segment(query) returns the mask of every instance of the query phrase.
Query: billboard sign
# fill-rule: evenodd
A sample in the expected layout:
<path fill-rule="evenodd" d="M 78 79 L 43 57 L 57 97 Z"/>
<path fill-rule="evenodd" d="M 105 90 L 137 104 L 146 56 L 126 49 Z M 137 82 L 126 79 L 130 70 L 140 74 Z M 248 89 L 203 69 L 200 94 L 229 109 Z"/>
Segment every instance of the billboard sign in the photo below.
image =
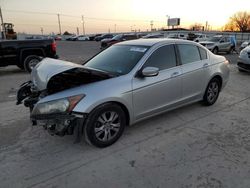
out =
<path fill-rule="evenodd" d="M 169 19 L 168 20 L 167 25 L 170 26 L 176 26 L 180 25 L 180 18 L 171 18 Z"/>

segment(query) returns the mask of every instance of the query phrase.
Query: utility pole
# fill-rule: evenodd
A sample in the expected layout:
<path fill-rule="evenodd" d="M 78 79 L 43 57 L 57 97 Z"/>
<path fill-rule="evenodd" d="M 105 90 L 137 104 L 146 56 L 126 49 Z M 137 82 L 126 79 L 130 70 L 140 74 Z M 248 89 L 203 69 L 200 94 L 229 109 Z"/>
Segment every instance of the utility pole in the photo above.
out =
<path fill-rule="evenodd" d="M 2 16 L 1 6 L 0 8 L 0 15 L 1 19 L 2 31 L 3 35 L 2 33 L 2 38 L 5 39 L 6 39 L 6 33 L 3 20 L 3 14 Z"/>
<path fill-rule="evenodd" d="M 57 14 L 58 18 L 59 29 L 59 33 L 61 36 L 61 25 L 60 18 L 60 14 Z"/>
<path fill-rule="evenodd" d="M 151 31 L 153 31 L 153 20 L 150 21 Z"/>
<path fill-rule="evenodd" d="M 85 29 L 84 16 L 82 14 L 82 23 L 83 35 L 85 35 Z"/>
<path fill-rule="evenodd" d="M 41 33 L 43 36 L 43 27 L 41 27 Z"/>
<path fill-rule="evenodd" d="M 76 31 L 77 29 L 77 35 L 79 35 L 79 28 L 77 26 Z"/>

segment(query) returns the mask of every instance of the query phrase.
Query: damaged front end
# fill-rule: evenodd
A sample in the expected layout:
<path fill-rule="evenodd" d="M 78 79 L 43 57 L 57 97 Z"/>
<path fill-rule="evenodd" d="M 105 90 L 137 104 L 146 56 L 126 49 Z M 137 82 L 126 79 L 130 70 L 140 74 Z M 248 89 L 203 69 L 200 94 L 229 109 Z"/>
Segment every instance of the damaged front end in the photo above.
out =
<path fill-rule="evenodd" d="M 72 111 L 75 107 L 85 96 L 85 94 L 76 93 L 76 95 L 67 96 L 63 98 L 60 97 L 52 100 L 50 99 L 46 100 L 46 97 L 52 95 L 56 96 L 57 93 L 72 88 L 111 78 L 111 76 L 100 71 L 87 69 L 83 66 L 72 63 L 51 59 L 45 59 L 32 70 L 31 81 L 26 82 L 21 85 L 17 93 L 17 105 L 24 103 L 24 105 L 30 109 L 30 117 L 33 125 L 41 125 L 52 135 L 57 135 L 61 136 L 74 134 L 76 142 L 80 141 L 80 137 L 83 131 L 83 125 L 86 118 L 86 114 Z"/>

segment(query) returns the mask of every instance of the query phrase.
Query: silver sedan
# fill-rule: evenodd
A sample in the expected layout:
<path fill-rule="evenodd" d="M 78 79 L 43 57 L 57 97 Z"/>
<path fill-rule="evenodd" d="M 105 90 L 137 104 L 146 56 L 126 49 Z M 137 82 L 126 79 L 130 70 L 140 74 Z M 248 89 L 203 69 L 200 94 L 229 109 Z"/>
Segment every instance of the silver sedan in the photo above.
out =
<path fill-rule="evenodd" d="M 245 47 L 243 50 L 242 49 L 239 56 L 237 66 L 238 64 L 238 70 L 241 72 L 250 72 L 250 46 Z"/>
<path fill-rule="evenodd" d="M 216 101 L 220 92 L 228 82 L 229 74 L 228 61 L 222 56 L 215 55 L 201 45 L 194 42 L 175 39 L 140 39 L 119 43 L 101 52 L 91 59 L 84 65 L 79 65 L 72 63 L 59 60 L 49 59 L 45 59 L 34 68 L 31 75 L 32 80 L 24 83 L 18 91 L 17 104 L 20 104 L 24 100 L 25 106 L 29 107 L 31 111 L 31 119 L 34 125 L 41 124 L 52 134 L 61 135 L 59 136 L 75 134 L 75 141 L 79 141 L 83 134 L 87 142 L 98 147 L 105 147 L 111 145 L 119 139 L 123 132 L 126 125 L 131 125 L 145 119 L 170 110 L 195 102 L 202 101 L 206 106 L 213 105 Z"/>

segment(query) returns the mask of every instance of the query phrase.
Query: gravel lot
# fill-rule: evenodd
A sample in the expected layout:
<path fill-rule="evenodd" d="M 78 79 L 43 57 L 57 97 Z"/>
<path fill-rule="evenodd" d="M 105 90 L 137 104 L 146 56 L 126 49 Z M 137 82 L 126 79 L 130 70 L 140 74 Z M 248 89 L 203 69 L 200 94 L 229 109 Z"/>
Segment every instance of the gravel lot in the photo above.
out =
<path fill-rule="evenodd" d="M 69 136 L 63 137 L 52 137 L 40 127 L 31 127 L 29 120 L 29 111 L 21 105 L 15 106 L 15 91 L 21 83 L 29 79 L 29 75 L 14 66 L 0 68 L 0 151 L 0 187 L 89 187 L 108 187 L 136 187 L 205 188 L 240 188 L 250 187 L 250 93 L 250 74 L 238 72 L 235 65 L 238 55 L 225 55 L 231 62 L 230 68 L 231 72 L 229 83 L 222 92 L 216 104 L 210 107 L 206 107 L 198 103 L 181 108 L 147 120 L 126 129 L 123 136 L 116 144 L 104 149 L 100 149 L 89 146 L 83 142 L 79 144 L 73 144 L 73 137 Z M 67 60 L 79 63 L 85 61 L 99 51 L 99 42 L 67 42 L 59 41 L 58 46 L 58 53 L 61 59 Z"/>

